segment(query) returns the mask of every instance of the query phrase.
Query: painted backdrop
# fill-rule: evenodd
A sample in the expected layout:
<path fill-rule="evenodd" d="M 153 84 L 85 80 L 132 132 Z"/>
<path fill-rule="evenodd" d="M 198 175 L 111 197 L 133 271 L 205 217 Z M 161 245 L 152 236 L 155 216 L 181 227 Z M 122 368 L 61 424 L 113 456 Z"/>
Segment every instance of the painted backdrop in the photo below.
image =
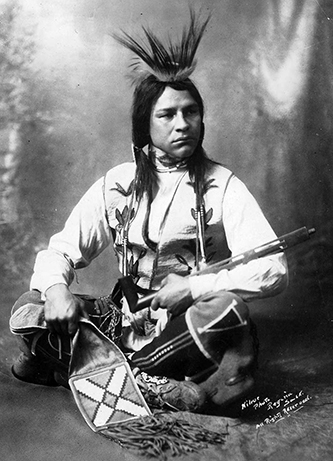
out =
<path fill-rule="evenodd" d="M 333 4 L 328 0 L 196 0 L 188 1 L 124 0 L 38 1 L 2 0 L 1 40 L 4 59 L 0 70 L 2 77 L 0 169 L 0 214 L 2 274 L 8 287 L 24 292 L 27 288 L 35 252 L 46 245 L 50 235 L 61 228 L 69 212 L 87 188 L 107 170 L 120 162 L 131 160 L 130 111 L 132 91 L 124 75 L 131 56 L 112 39 L 111 34 L 122 29 L 140 33 L 140 25 L 148 25 L 165 34 L 176 35 L 188 18 L 188 3 L 213 15 L 198 52 L 198 64 L 194 79 L 202 93 L 206 106 L 206 136 L 204 144 L 208 154 L 231 169 L 245 182 L 256 197 L 277 233 L 283 234 L 302 226 L 315 227 L 317 232 L 311 241 L 288 252 L 290 267 L 290 286 L 286 293 L 271 301 L 269 309 L 262 314 L 274 317 L 274 313 L 282 310 L 286 318 L 301 312 L 302 322 L 309 322 L 320 313 L 328 323 L 332 317 L 331 300 L 333 274 L 332 227 L 332 74 Z M 119 274 L 114 270 L 114 256 L 111 248 L 79 276 L 77 290 L 97 294 L 108 292 Z"/>

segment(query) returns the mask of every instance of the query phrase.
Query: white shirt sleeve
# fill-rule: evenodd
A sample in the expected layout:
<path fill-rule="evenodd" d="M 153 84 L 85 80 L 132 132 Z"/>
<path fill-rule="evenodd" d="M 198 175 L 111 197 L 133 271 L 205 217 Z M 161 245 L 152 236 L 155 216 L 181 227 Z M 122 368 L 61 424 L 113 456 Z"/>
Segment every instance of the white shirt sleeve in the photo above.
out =
<path fill-rule="evenodd" d="M 252 300 L 277 294 L 286 287 L 288 280 L 287 262 L 283 252 L 275 255 L 270 255 L 250 262 L 246 264 L 237 266 L 230 270 L 224 269 L 216 274 L 209 274 L 190 277 L 190 284 L 193 298 L 196 299 L 205 294 L 222 290 L 234 292 L 246 301 Z M 233 257 L 277 238 L 255 199 L 243 183 L 237 177 L 232 177 L 226 191 L 223 204 L 223 222 L 228 246 Z"/>
<path fill-rule="evenodd" d="M 104 178 L 101 178 L 90 188 L 75 207 L 66 222 L 63 230 L 51 237 L 49 244 L 48 249 L 38 253 L 35 263 L 32 277 L 30 285 L 30 289 L 36 289 L 40 291 L 44 294 L 46 290 L 54 284 L 61 283 L 68 285 L 74 280 L 75 269 L 85 267 L 105 249 L 110 243 L 112 239 L 111 231 L 107 221 L 104 198 Z"/>

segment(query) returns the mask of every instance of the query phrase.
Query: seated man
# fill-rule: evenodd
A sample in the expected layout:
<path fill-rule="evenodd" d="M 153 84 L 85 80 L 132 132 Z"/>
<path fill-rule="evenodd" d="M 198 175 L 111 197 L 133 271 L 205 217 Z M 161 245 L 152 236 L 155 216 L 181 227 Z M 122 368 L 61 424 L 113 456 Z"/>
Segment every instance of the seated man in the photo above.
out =
<path fill-rule="evenodd" d="M 200 23 L 192 14 L 190 27 L 179 44 L 166 48 L 152 32 L 144 30 L 151 50 L 127 35 L 115 37 L 138 56 L 133 67 L 135 88 L 132 112 L 132 136 L 134 161 L 116 166 L 90 188 L 71 213 L 62 231 L 51 237 L 49 247 L 37 255 L 30 293 L 23 295 L 13 308 L 13 316 L 20 306 L 30 303 L 43 311 L 43 318 L 49 330 L 49 335 L 25 334 L 20 338 L 22 353 L 11 369 L 16 378 L 37 384 L 55 385 L 66 382 L 66 372 L 70 358 L 69 341 L 76 331 L 80 317 L 94 314 L 102 304 L 73 294 L 69 289 L 76 270 L 88 266 L 112 241 L 122 275 L 131 277 L 140 292 L 158 290 L 150 306 L 132 315 L 122 292 L 114 291 L 112 300 L 108 299 L 106 312 L 100 309 L 100 314 L 116 320 L 108 330 L 110 338 L 124 351 L 147 400 L 153 391 L 161 400 L 178 409 L 198 411 L 207 403 L 224 406 L 247 393 L 253 386 L 253 366 L 255 359 L 252 325 L 246 302 L 280 293 L 287 284 L 287 266 L 283 253 L 267 256 L 229 270 L 201 274 L 201 270 L 230 256 L 242 253 L 277 238 L 256 201 L 246 187 L 231 171 L 207 157 L 202 145 L 204 136 L 204 108 L 200 93 L 189 77 L 195 68 L 194 56 L 207 22 Z M 63 358 L 53 357 L 58 343 L 62 344 Z"/>

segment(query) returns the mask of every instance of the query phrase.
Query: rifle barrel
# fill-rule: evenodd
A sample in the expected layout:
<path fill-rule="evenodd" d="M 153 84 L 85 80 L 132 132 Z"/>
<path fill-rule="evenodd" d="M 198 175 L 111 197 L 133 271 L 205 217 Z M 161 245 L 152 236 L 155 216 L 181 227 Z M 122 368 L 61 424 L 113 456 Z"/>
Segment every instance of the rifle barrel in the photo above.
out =
<path fill-rule="evenodd" d="M 296 230 L 286 234 L 272 241 L 245 252 L 241 254 L 224 260 L 208 266 L 200 270 L 189 275 L 191 277 L 208 273 L 216 273 L 223 269 L 230 269 L 238 265 L 245 264 L 252 260 L 260 258 L 270 254 L 275 254 L 283 251 L 309 239 L 311 235 L 316 232 L 314 228 L 307 229 L 305 226 Z M 125 280 L 123 286 L 124 295 L 128 299 L 131 311 L 134 313 L 150 305 L 157 292 L 158 291 L 152 291 L 148 294 L 140 298 L 139 299 L 136 292 L 132 293 L 127 279 Z M 133 286 L 133 290 L 135 286 L 131 280 Z M 123 279 L 119 279 L 120 283 Z"/>
<path fill-rule="evenodd" d="M 193 276 L 209 273 L 216 273 L 223 269 L 230 269 L 238 265 L 245 264 L 252 260 L 260 258 L 270 254 L 275 254 L 283 251 L 309 239 L 315 231 L 314 227 L 308 230 L 305 226 L 282 236 L 272 241 L 259 246 L 236 256 L 231 257 L 206 267 L 190 275 Z"/>

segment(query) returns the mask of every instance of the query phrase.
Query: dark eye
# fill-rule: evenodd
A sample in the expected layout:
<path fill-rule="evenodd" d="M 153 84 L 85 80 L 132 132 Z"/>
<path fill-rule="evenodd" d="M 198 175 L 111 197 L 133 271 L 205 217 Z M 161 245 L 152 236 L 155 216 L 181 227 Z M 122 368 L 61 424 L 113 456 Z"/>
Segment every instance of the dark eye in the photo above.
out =
<path fill-rule="evenodd" d="M 197 107 L 191 107 L 186 110 L 186 115 L 193 116 L 191 115 L 196 115 L 200 112 L 199 111 Z"/>
<path fill-rule="evenodd" d="M 159 118 L 170 119 L 173 117 L 173 113 L 169 112 L 164 112 L 166 113 L 161 113 L 159 116 Z"/>

